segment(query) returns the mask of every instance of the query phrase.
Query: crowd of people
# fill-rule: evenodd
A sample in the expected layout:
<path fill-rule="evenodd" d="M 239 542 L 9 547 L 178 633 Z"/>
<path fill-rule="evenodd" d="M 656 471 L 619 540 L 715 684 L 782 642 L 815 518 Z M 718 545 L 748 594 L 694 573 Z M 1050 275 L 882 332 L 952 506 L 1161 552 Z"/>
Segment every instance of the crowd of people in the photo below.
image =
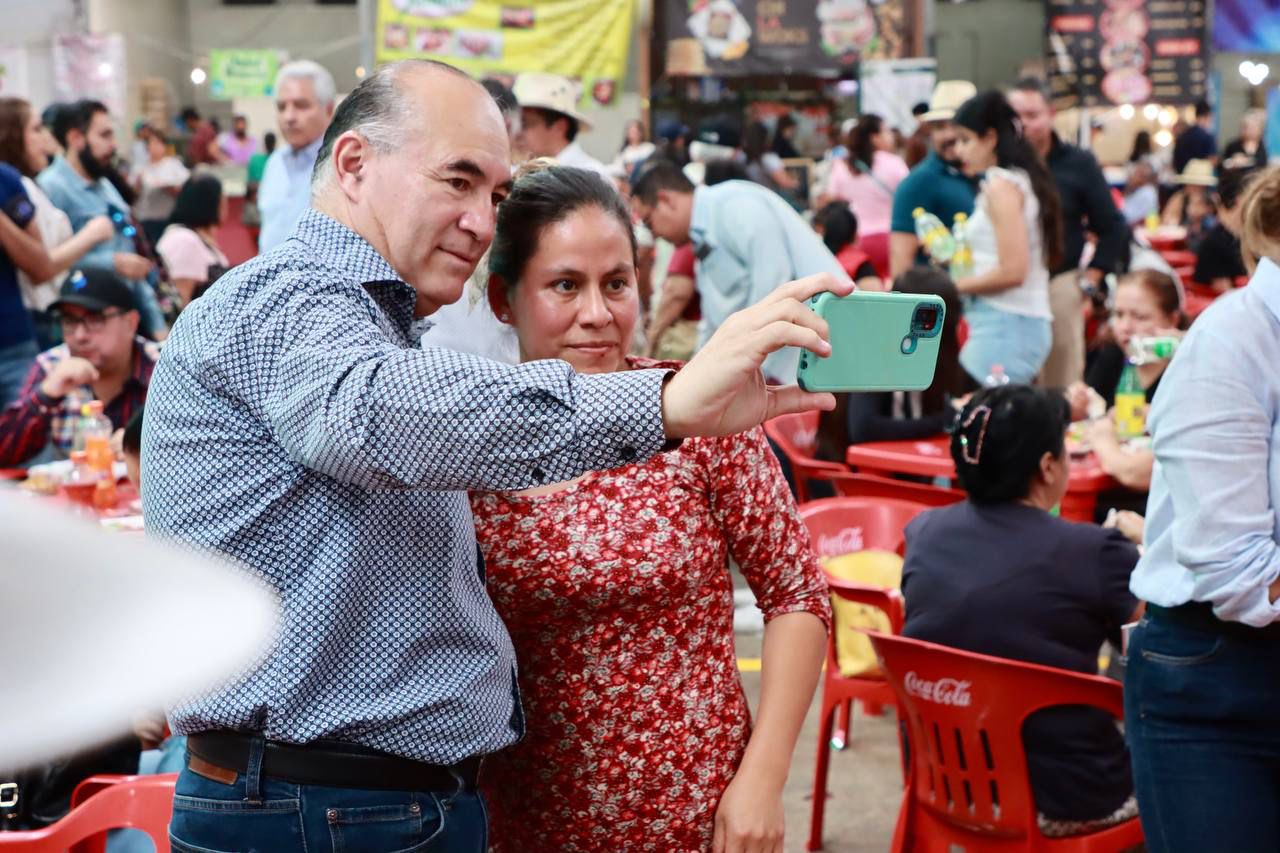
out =
<path fill-rule="evenodd" d="M 1268 814 L 1280 797 L 1268 746 L 1276 739 L 1256 705 L 1269 697 L 1280 565 L 1275 514 L 1280 404 L 1280 172 L 1268 171 L 1256 115 L 1220 158 L 1203 108 L 1172 149 L 1178 188 L 1168 200 L 1148 141 L 1137 143 L 1124 191 L 1109 186 L 1095 157 L 1055 133 L 1052 100 L 1039 79 L 981 92 L 965 81 L 940 81 L 910 130 L 868 113 L 846 122 L 810 186 L 785 166 L 796 153 L 796 120 L 664 122 L 653 137 L 635 120 L 609 164 L 587 154 L 575 83 L 551 74 L 521 74 L 510 87 L 421 60 L 376 69 L 340 102 L 324 67 L 301 60 L 284 65 L 274 86 L 279 130 L 258 142 L 241 116 L 225 131 L 188 109 L 171 129 L 139 124 L 125 160 L 107 107 L 91 100 L 37 109 L 20 98 L 0 98 L 0 467 L 66 458 L 83 403 L 100 400 L 140 484 L 148 534 L 231 557 L 280 593 L 283 621 L 261 664 L 235 681 L 169 710 L 166 753 L 180 770 L 171 832 L 175 849 L 304 849 L 312 832 L 350 849 L 408 849 L 431 840 L 451 851 L 781 851 L 783 782 L 821 667 L 832 616 L 827 587 L 797 510 L 793 474 L 760 425 L 772 416 L 820 409 L 815 456 L 842 462 L 849 444 L 949 434 L 963 503 L 925 513 L 909 525 L 902 581 L 908 637 L 1093 674 L 1099 648 L 1137 620 L 1129 657 L 1126 731 L 1101 712 L 1065 707 L 1038 713 L 1023 733 L 1042 832 L 1075 835 L 1141 815 L 1151 850 L 1273 849 L 1280 841 Z M 802 350 L 829 355 L 829 328 L 805 306 L 815 293 L 857 288 L 941 297 L 946 307 L 934 383 L 925 391 L 812 395 L 793 387 Z M 766 620 L 760 706 L 750 715 L 734 659 L 732 562 L 749 586 Z M 1113 481 L 1091 525 L 1055 517 L 1069 482 L 1071 441 L 1083 441 Z M 260 254 L 233 268 L 218 240 L 229 207 L 216 168 L 244 168 Z M 1144 240 L 1153 219 L 1184 227 L 1196 268 L 1185 282 Z M 962 227 L 966 266 L 933 256 L 917 225 L 923 213 Z M 1254 815 L 1225 830 L 1188 804 L 1207 800 Z M 1225 297 L 1192 325 L 1185 294 L 1197 283 Z M 135 751 L 158 741 L 153 710 L 129 743 Z M 1148 436 L 1116 414 L 1137 395 Z M 1213 745 L 1213 762 L 1187 758 L 1180 739 Z M 1156 354 L 1141 349 L 1153 337 L 1176 343 Z"/>

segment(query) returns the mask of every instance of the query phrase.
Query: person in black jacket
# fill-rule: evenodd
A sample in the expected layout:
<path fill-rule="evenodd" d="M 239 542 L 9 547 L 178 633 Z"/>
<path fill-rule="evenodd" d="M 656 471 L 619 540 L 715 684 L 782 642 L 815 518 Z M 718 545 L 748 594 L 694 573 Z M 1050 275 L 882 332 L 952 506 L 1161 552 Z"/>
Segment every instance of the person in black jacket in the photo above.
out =
<path fill-rule="evenodd" d="M 1058 188 L 1063 213 L 1064 250 L 1061 262 L 1051 271 L 1050 298 L 1053 315 L 1053 345 L 1039 379 L 1046 387 L 1065 387 L 1082 378 L 1085 366 L 1085 348 L 1083 310 L 1084 287 L 1097 288 L 1106 274 L 1124 271 L 1128 264 L 1129 229 L 1112 198 L 1111 191 L 1094 156 L 1087 151 L 1061 141 L 1053 130 L 1053 104 L 1042 80 L 1028 77 L 1017 82 L 1007 96 L 1022 122 L 1023 135 L 1048 164 Z M 1096 250 L 1082 281 L 1078 269 L 1087 231 L 1098 235 Z"/>

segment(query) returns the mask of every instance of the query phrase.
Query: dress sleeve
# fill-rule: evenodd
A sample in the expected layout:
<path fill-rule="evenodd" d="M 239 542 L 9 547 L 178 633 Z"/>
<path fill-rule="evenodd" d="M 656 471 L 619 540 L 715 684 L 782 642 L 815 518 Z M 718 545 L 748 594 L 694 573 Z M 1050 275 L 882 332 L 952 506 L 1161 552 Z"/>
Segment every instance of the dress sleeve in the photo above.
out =
<path fill-rule="evenodd" d="M 208 276 L 208 253 L 200 239 L 195 233 L 183 227 L 173 227 L 166 230 L 157 244 L 156 249 L 164 261 L 171 277 L 177 279 L 188 279 L 200 282 L 206 281 Z"/>
<path fill-rule="evenodd" d="M 708 442 L 705 460 L 709 478 L 712 510 L 728 542 L 730 554 L 750 586 L 767 621 L 788 612 L 810 612 L 821 620 L 829 632 L 831 625 L 831 610 L 827 586 L 779 464 L 767 442 L 762 427 L 740 435 Z"/>

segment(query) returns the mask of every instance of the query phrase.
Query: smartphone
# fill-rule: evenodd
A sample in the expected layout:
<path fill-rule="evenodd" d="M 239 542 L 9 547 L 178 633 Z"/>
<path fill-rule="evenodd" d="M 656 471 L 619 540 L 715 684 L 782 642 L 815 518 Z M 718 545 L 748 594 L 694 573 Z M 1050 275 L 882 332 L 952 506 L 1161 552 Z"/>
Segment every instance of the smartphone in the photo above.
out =
<path fill-rule="evenodd" d="M 802 352 L 797 377 L 800 387 L 808 391 L 830 392 L 924 390 L 932 384 L 945 320 L 945 303 L 939 296 L 888 292 L 857 291 L 843 298 L 826 291 L 809 300 L 811 308 L 829 323 L 831 354 L 823 359 L 807 351 Z"/>

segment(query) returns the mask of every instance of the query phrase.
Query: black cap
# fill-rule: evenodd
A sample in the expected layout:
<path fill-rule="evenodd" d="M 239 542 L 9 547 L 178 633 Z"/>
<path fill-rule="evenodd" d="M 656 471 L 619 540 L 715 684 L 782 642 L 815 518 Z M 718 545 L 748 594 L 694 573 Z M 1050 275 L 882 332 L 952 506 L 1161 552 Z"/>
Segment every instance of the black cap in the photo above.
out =
<path fill-rule="evenodd" d="M 99 269 L 74 270 L 63 283 L 58 300 L 50 306 L 50 310 L 57 310 L 65 306 L 77 306 L 92 312 L 102 312 L 113 307 L 126 311 L 135 310 L 136 306 L 130 287 L 113 273 Z"/>
<path fill-rule="evenodd" d="M 702 122 L 697 128 L 696 139 L 700 142 L 732 148 L 738 148 L 741 143 L 741 131 L 737 123 L 726 117 L 715 117 Z"/>

